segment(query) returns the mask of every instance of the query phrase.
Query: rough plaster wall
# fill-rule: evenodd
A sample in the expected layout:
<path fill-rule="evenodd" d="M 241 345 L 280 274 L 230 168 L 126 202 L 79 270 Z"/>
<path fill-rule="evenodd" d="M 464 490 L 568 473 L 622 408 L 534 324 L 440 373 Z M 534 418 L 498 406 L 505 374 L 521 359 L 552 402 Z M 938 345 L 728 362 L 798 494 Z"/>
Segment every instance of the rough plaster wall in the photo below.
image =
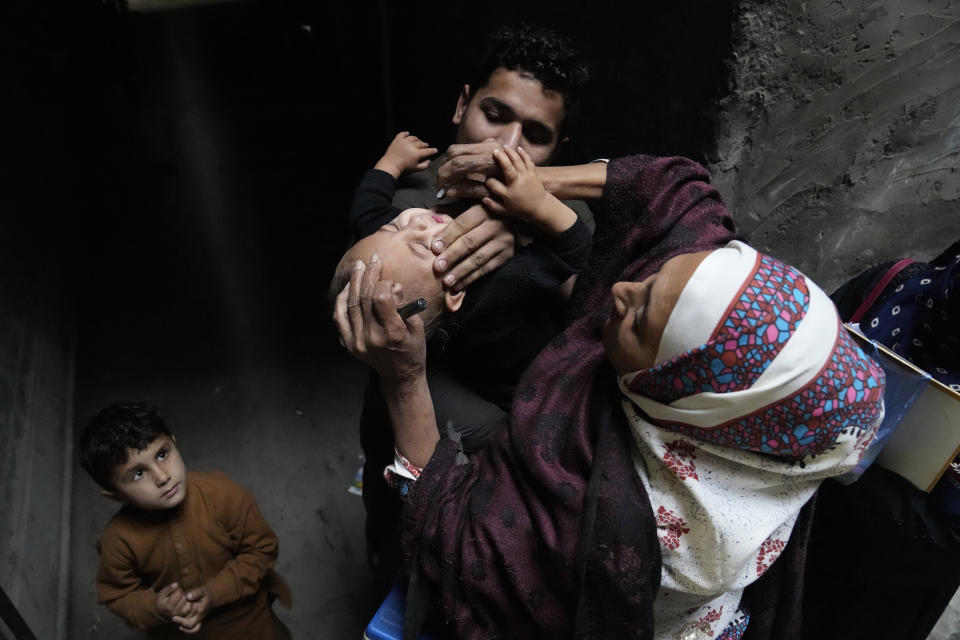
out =
<path fill-rule="evenodd" d="M 929 260 L 960 236 L 960 2 L 955 0 L 791 1 L 760 2 L 748 0 L 739 4 L 734 50 L 732 91 L 722 100 L 716 161 L 711 164 L 717 183 L 753 245 L 791 262 L 829 291 L 870 265 L 902 256 Z"/>
<path fill-rule="evenodd" d="M 0 281 L 0 417 L 0 583 L 37 638 L 57 638 L 62 510 L 62 495 L 64 476 L 64 422 L 67 418 L 70 385 L 66 333 L 57 317 L 43 307 L 43 289 L 34 279 L 8 273 Z"/>

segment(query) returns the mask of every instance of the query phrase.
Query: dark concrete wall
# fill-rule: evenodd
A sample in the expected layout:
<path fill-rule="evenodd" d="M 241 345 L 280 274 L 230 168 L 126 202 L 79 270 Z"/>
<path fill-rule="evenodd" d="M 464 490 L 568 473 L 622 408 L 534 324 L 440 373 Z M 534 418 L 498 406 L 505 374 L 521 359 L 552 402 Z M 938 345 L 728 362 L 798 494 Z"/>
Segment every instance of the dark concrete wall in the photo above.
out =
<path fill-rule="evenodd" d="M 62 537 L 70 534 L 66 510 L 69 496 L 69 466 L 64 464 L 71 452 L 65 440 L 71 405 L 72 372 L 69 355 L 69 327 L 64 324 L 56 298 L 51 296 L 50 283 L 40 277 L 25 277 L 7 270 L 0 278 L 0 444 L 0 514 L 0 584 L 38 638 L 56 638 L 63 580 L 61 558 Z M 4 235 L 4 250 L 10 236 Z"/>
<path fill-rule="evenodd" d="M 711 166 L 743 230 L 758 247 L 792 262 L 830 290 L 870 265 L 904 256 L 929 260 L 960 236 L 960 4 L 946 0 L 861 0 L 852 2 L 741 2 L 737 14 L 731 91 L 721 102 L 722 127 L 718 134 L 718 154 Z"/>
<path fill-rule="evenodd" d="M 68 595 L 72 449 L 74 306 L 73 286 L 75 230 L 89 214 L 89 198 L 77 167 L 90 166 L 98 154 L 81 141 L 88 132 L 82 98 L 84 65 L 77 44 L 77 13 L 54 4 L 11 2 L 0 7 L 0 77 L 4 78 L 4 106 L 0 120 L 0 320 L 0 583 L 38 639 L 65 638 Z"/>
<path fill-rule="evenodd" d="M 69 533 L 68 520 L 71 392 L 73 381 L 71 353 L 72 321 L 68 296 L 64 296 L 63 239 L 56 216 L 49 215 L 62 204 L 46 183 L 51 164 L 46 162 L 42 152 L 61 131 L 54 120 L 41 118 L 46 129 L 34 129 L 28 146 L 20 133 L 7 129 L 0 137 L 10 143 L 0 167 L 0 298 L 0 584 L 38 638 L 56 638 L 66 595 L 61 550 Z M 33 112 L 20 110 L 21 104 L 13 103 L 13 117 L 4 124 L 20 127 L 40 125 L 34 114 L 49 114 L 50 103 L 30 103 Z"/>

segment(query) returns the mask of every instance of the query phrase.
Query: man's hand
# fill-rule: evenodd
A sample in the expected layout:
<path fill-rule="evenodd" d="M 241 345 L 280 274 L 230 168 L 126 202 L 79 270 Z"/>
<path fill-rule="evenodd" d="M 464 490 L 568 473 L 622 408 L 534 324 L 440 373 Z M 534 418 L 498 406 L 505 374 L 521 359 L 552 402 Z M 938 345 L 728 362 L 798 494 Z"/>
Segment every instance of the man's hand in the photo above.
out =
<path fill-rule="evenodd" d="M 402 286 L 398 283 L 381 280 L 382 262 L 375 253 L 368 264 L 358 260 L 351 275 L 350 283 L 337 295 L 333 317 L 345 346 L 350 353 L 376 370 L 383 380 L 400 387 L 425 376 L 426 350 L 422 316 L 414 315 L 404 321 L 396 310 L 403 300 Z"/>
<path fill-rule="evenodd" d="M 200 630 L 203 620 L 209 611 L 211 604 L 211 599 L 208 587 L 204 586 L 189 592 L 185 595 L 186 600 L 190 609 L 185 615 L 173 616 L 173 622 L 179 625 L 179 629 L 184 633 L 191 634 L 196 633 Z"/>
<path fill-rule="evenodd" d="M 182 589 L 177 582 L 173 582 L 157 592 L 156 605 L 159 615 L 169 620 L 177 616 L 185 615 L 189 609 L 189 604 Z"/>
<path fill-rule="evenodd" d="M 429 163 L 429 158 L 437 153 L 438 149 L 431 147 L 424 141 L 406 131 L 397 134 L 389 146 L 383 157 L 378 161 L 374 168 L 387 172 L 396 178 L 408 171 L 425 169 Z"/>
<path fill-rule="evenodd" d="M 452 197 L 466 199 L 480 199 L 490 195 L 485 183 L 487 177 L 502 177 L 500 168 L 493 155 L 494 148 L 501 151 L 505 148 L 500 142 L 493 139 L 488 139 L 479 143 L 451 145 L 441 157 L 438 169 L 437 179 L 438 197 Z"/>
<path fill-rule="evenodd" d="M 443 284 L 458 292 L 474 281 L 509 261 L 514 255 L 515 237 L 507 223 L 500 219 L 492 218 L 482 205 L 477 204 L 464 211 L 436 235 L 430 247 L 437 256 L 434 262 L 434 270 L 438 273 L 445 273 Z"/>

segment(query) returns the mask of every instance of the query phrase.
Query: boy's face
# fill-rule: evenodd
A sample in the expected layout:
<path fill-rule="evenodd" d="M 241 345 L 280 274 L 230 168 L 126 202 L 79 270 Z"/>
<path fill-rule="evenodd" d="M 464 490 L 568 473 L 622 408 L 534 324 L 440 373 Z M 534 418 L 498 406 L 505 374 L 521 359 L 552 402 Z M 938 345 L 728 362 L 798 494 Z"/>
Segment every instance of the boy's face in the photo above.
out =
<path fill-rule="evenodd" d="M 163 435 L 154 440 L 143 450 L 128 449 L 128 461 L 114 467 L 112 478 L 114 491 L 103 491 L 108 496 L 144 510 L 161 510 L 173 508 L 182 503 L 186 494 L 185 466 L 172 437 Z"/>

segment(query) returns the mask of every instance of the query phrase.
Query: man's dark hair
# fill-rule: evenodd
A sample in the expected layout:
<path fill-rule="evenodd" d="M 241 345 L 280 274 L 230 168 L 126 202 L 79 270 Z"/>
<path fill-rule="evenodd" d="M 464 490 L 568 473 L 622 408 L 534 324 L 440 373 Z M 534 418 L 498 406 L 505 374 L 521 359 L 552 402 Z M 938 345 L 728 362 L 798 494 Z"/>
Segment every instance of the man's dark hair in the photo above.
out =
<path fill-rule="evenodd" d="M 79 438 L 78 451 L 81 465 L 102 488 L 113 491 L 112 474 L 114 467 L 127 462 L 129 449 L 141 451 L 157 438 L 171 433 L 162 418 L 157 408 L 147 401 L 140 402 L 114 403 L 104 408 L 87 423 Z"/>
<path fill-rule="evenodd" d="M 476 66 L 470 87 L 473 94 L 487 83 L 495 70 L 501 68 L 511 71 L 523 71 L 529 73 L 547 89 L 557 91 L 563 98 L 565 113 L 562 129 L 572 122 L 579 111 L 583 91 L 589 76 L 588 67 L 574 47 L 571 40 L 548 28 L 522 23 L 516 27 L 503 26 L 491 33 L 488 38 L 485 51 Z"/>

